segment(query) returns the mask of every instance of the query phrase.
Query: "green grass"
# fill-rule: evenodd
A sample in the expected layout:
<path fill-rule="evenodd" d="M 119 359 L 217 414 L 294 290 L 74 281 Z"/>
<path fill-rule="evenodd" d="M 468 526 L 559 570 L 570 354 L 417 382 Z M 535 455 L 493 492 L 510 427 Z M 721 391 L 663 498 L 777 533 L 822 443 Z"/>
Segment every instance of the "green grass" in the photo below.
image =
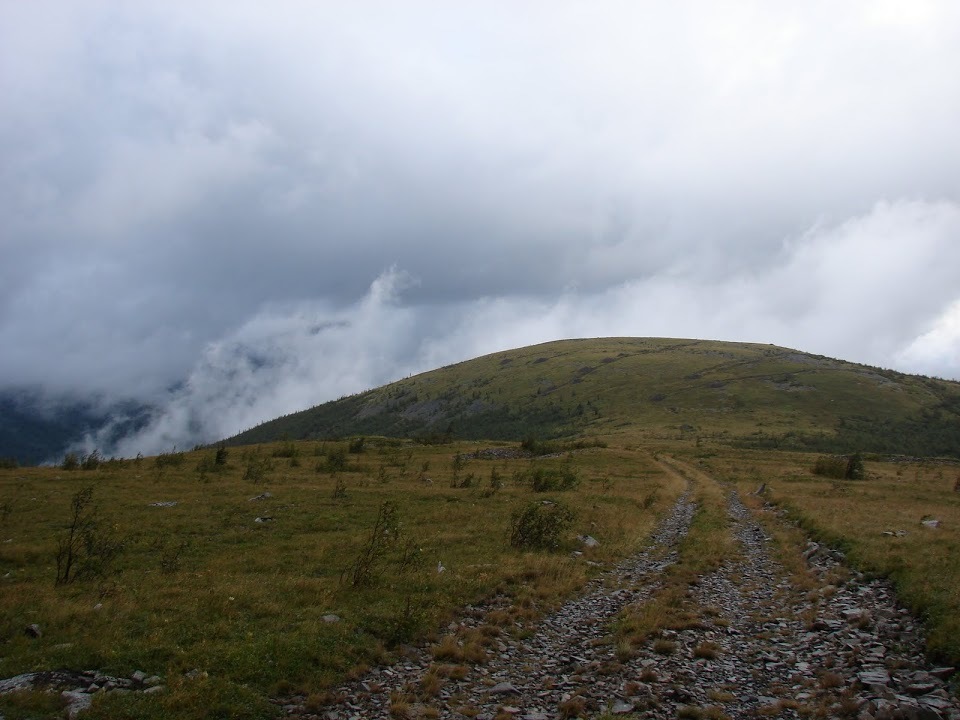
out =
<path fill-rule="evenodd" d="M 597 571 L 585 561 L 608 562 L 638 548 L 680 488 L 642 452 L 599 448 L 581 449 L 564 458 L 485 460 L 470 457 L 477 444 L 429 446 L 368 438 L 363 454 L 347 454 L 347 470 L 335 476 L 314 470 L 331 444 L 299 443 L 294 457 L 273 457 L 289 449 L 282 445 L 230 450 L 226 470 L 198 472 L 198 464 L 214 450 L 184 454 L 181 463 L 158 466 L 152 457 L 91 471 L 30 468 L 0 471 L 0 495 L 11 499 L 0 532 L 0 677 L 50 668 L 96 669 L 125 676 L 138 669 L 164 676 L 170 690 L 160 696 L 116 698 L 95 707 L 91 717 L 269 717 L 269 696 L 319 693 L 358 669 L 383 659 L 396 642 L 430 638 L 462 605 L 501 593 L 511 598 L 516 613 L 530 616 L 555 606 Z M 54 587 L 56 542 L 68 520 L 72 495 L 92 485 L 102 524 L 127 545 L 105 576 Z M 557 494 L 577 515 L 557 552 L 518 551 L 509 546 L 511 514 L 531 501 L 552 497 L 513 481 L 534 469 L 576 471 L 580 485 Z M 386 544 L 369 584 L 354 588 L 340 579 L 357 557 L 385 500 L 395 504 L 399 519 L 399 542 Z M 474 473 L 478 481 L 470 488 L 451 488 L 456 453 L 468 455 L 458 474 Z M 573 559 L 577 533 L 598 537 L 600 545 Z M 264 481 L 255 484 L 243 478 L 250 460 L 265 466 Z M 44 636 L 31 640 L 22 630 L 36 622 Z M 488 483 L 494 467 L 505 484 L 495 492 Z M 344 483 L 346 496 L 334 497 L 338 479 Z M 150 503 L 176 500 L 174 507 L 150 507 Z M 0 712 L 9 712 L 10 701 L 0 698 Z M 324 622 L 327 614 L 339 615 L 341 622 Z M 270 498 L 251 501 L 267 491 Z"/>
<path fill-rule="evenodd" d="M 744 446 L 848 452 L 854 449 L 922 455 L 960 454 L 960 387 L 958 383 L 901 374 L 768 345 L 651 338 L 608 338 L 560 341 L 498 353 L 443 368 L 268 422 L 240 434 L 230 442 L 243 443 L 375 433 L 402 436 L 509 439 L 566 437 L 605 438 L 640 437 L 659 441 L 700 437 Z"/>

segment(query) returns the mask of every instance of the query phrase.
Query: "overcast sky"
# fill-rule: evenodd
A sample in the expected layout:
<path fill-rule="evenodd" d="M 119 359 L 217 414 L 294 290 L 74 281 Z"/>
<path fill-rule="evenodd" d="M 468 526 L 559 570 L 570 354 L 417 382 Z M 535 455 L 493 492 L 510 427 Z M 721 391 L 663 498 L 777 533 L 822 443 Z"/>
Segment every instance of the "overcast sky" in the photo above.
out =
<path fill-rule="evenodd" d="M 271 417 L 474 355 L 557 338 L 616 335 L 693 337 L 772 343 L 910 372 L 960 377 L 960 3 L 921 0 L 845 2 L 436 2 L 0 1 L 0 386 L 41 386 L 48 392 L 139 398 L 165 408 L 150 429 L 123 449 L 130 452 L 214 439 Z"/>

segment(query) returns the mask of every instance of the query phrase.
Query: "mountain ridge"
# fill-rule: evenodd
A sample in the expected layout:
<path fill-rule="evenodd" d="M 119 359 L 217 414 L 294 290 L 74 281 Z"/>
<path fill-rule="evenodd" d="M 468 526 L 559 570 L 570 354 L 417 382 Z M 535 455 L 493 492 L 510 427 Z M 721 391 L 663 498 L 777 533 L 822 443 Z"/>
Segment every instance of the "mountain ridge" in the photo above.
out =
<path fill-rule="evenodd" d="M 888 370 L 772 345 L 673 338 L 598 338 L 555 341 L 498 352 L 453 364 L 268 421 L 225 440 L 230 445 L 293 439 L 318 439 L 356 435 L 379 435 L 440 439 L 515 440 L 628 435 L 652 438 L 707 438 L 735 445 L 841 452 L 856 450 L 926 456 L 945 455 L 960 457 L 960 383 Z"/>

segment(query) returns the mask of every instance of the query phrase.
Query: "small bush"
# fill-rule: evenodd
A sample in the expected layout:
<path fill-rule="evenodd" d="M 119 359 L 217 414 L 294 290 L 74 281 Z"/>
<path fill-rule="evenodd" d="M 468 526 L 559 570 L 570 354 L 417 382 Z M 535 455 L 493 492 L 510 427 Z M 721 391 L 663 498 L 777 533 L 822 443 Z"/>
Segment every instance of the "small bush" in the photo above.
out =
<path fill-rule="evenodd" d="M 535 502 L 528 505 L 525 509 L 516 511 L 512 516 L 510 543 L 513 547 L 551 550 L 556 549 L 575 518 L 574 512 L 564 504 L 552 502 L 547 503 Z"/>
<path fill-rule="evenodd" d="M 184 454 L 182 451 L 178 452 L 175 447 L 169 452 L 161 452 L 155 459 L 155 464 L 157 468 L 162 468 L 167 466 L 178 467 L 184 462 Z"/>
<path fill-rule="evenodd" d="M 76 453 L 69 452 L 65 454 L 64 458 L 61 464 L 61 469 L 68 471 L 73 471 L 79 469 L 80 465 L 80 459 Z"/>
<path fill-rule="evenodd" d="M 339 446 L 327 450 L 325 462 L 317 465 L 318 471 L 325 470 L 330 473 L 340 472 L 346 469 L 347 465 L 347 452 L 343 447 Z"/>
<path fill-rule="evenodd" d="M 862 457 L 859 452 L 849 456 L 838 455 L 830 456 L 821 456 L 816 460 L 813 470 L 814 474 L 835 479 L 850 479 L 859 480 L 865 478 L 865 471 Z"/>
<path fill-rule="evenodd" d="M 348 448 L 348 452 L 351 454 L 360 454 L 364 452 L 365 440 L 366 439 L 362 436 L 356 438 L 349 441 Z"/>

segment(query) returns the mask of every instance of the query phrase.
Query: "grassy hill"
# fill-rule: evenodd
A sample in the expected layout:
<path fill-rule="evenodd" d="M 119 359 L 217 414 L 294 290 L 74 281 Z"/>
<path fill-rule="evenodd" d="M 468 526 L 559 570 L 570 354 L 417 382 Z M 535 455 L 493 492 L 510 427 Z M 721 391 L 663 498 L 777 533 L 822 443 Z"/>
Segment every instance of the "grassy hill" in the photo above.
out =
<path fill-rule="evenodd" d="M 457 439 L 587 438 L 597 436 L 636 436 L 643 439 L 704 438 L 740 446 L 844 452 L 854 450 L 922 456 L 960 455 L 960 383 L 904 374 L 769 345 L 676 339 L 611 338 L 559 341 L 497 353 L 439 369 L 267 422 L 229 439 L 235 445 L 290 439 L 312 439 L 369 434 L 408 437 L 446 437 Z"/>

